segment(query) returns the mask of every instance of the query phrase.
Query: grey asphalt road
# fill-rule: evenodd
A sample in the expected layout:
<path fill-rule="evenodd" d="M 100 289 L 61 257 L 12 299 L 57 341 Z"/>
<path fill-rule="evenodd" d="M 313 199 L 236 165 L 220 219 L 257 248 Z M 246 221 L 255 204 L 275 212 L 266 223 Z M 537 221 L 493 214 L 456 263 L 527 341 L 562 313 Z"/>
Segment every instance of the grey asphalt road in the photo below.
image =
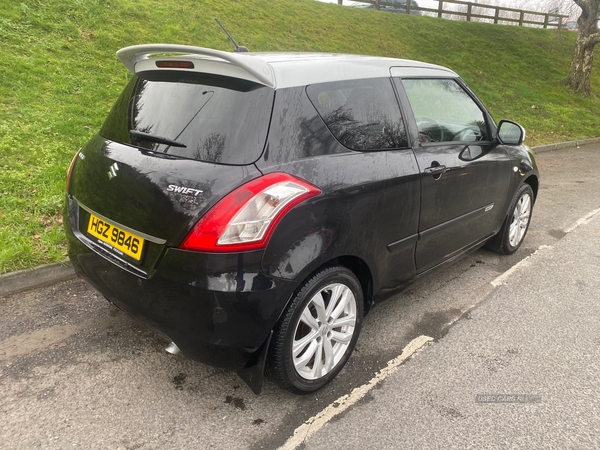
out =
<path fill-rule="evenodd" d="M 365 400 L 356 404 L 345 414 L 330 422 L 303 443 L 305 449 L 331 449 L 365 448 L 374 449 L 492 448 L 540 449 L 557 448 L 600 449 L 600 238 L 600 214 L 596 214 L 589 223 L 581 225 L 554 245 L 544 247 L 505 279 L 505 284 L 501 285 L 450 330 L 445 337 L 417 354 L 395 373 L 389 377 Z"/>
<path fill-rule="evenodd" d="M 543 177 L 532 225 L 521 250 L 506 258 L 483 250 L 472 253 L 453 266 L 391 300 L 377 306 L 366 319 L 356 351 L 337 379 L 317 394 L 300 397 L 285 393 L 268 383 L 261 396 L 255 396 L 233 372 L 210 367 L 164 352 L 165 338 L 113 308 L 82 280 L 70 281 L 0 299 L 0 447 L 11 449 L 47 448 L 51 449 L 82 448 L 87 449 L 276 448 L 283 444 L 299 425 L 354 388 L 368 381 L 415 337 L 424 334 L 436 339 L 370 395 L 375 403 L 377 394 L 407 405 L 408 417 L 397 416 L 393 409 L 379 414 L 372 433 L 363 434 L 364 426 L 354 424 L 354 434 L 377 437 L 382 424 L 391 424 L 402 434 L 432 447 L 450 442 L 422 430 L 430 421 L 460 429 L 460 416 L 447 423 L 455 412 L 470 420 L 475 393 L 543 394 L 541 405 L 479 405 L 482 412 L 503 406 L 506 415 L 489 416 L 470 431 L 472 437 L 481 427 L 518 427 L 516 437 L 525 435 L 519 416 L 526 408 L 536 408 L 544 420 L 550 420 L 549 409 L 568 415 L 566 396 L 578 385 L 565 378 L 551 388 L 551 375 L 581 362 L 571 345 L 563 354 L 552 330 L 587 343 L 573 319 L 597 320 L 597 309 L 569 316 L 567 308 L 545 309 L 539 320 L 548 322 L 543 340 L 551 360 L 558 364 L 560 353 L 565 358 L 555 369 L 523 344 L 501 347 L 501 334 L 492 327 L 483 327 L 477 334 L 478 343 L 458 339 L 459 330 L 468 330 L 513 306 L 504 303 L 514 297 L 515 318 L 527 309 L 525 299 L 521 305 L 518 297 L 531 294 L 526 275 L 519 290 L 512 282 L 494 289 L 490 282 L 543 245 L 558 249 L 583 232 L 585 225 L 567 234 L 578 220 L 600 207 L 600 181 L 595 170 L 600 164 L 600 145 L 542 153 L 537 159 Z M 546 261 L 539 267 L 551 289 L 582 289 L 593 297 L 591 274 L 580 276 L 585 285 L 562 286 L 563 272 L 552 272 Z M 371 403 L 358 404 L 315 435 L 305 444 L 318 449 L 324 433 L 343 425 L 352 414 L 362 414 Z M 518 367 L 527 383 L 484 384 L 484 374 L 508 374 L 504 367 Z M 598 419 L 590 411 L 588 428 L 581 420 L 577 428 L 562 428 L 562 437 L 593 430 L 593 421 Z M 475 369 L 477 362 L 483 368 L 468 390 L 464 385 L 463 367 Z M 530 327 L 504 320 L 512 334 L 531 333 Z M 454 354 L 472 353 L 463 366 L 450 367 Z M 573 370 L 576 378 L 590 372 L 582 366 Z M 572 397 L 584 410 L 586 397 Z M 532 265 L 544 255 L 544 249 L 529 260 Z M 488 317 L 477 314 L 496 304 Z M 544 428 L 530 430 L 533 436 L 542 436 Z M 416 364 L 423 362 L 422 371 L 410 372 Z M 434 370 L 440 366 L 448 369 L 442 375 Z M 549 403 L 553 395 L 566 401 Z M 484 446 L 490 442 L 474 441 L 474 446 Z M 583 242 L 582 254 L 592 250 Z M 365 445 L 358 440 L 346 446 Z M 430 391 L 431 397 L 417 397 Z"/>

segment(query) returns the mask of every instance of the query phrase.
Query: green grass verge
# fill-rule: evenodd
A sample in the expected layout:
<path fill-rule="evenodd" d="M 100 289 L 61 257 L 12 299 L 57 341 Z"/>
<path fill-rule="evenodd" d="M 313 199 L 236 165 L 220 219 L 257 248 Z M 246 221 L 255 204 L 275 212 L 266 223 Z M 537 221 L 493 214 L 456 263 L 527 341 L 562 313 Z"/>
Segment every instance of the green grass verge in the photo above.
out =
<path fill-rule="evenodd" d="M 567 74 L 575 33 L 443 20 L 426 17 L 406 16 L 319 3 L 312 0 L 202 0 L 20 0 L 0 3 L 0 42 L 2 46 L 0 98 L 0 273 L 63 260 L 65 256 L 65 245 L 60 216 L 62 206 L 65 174 L 71 158 L 77 149 L 97 131 L 129 75 L 114 56 L 115 51 L 127 45 L 162 42 L 194 45 L 230 50 L 229 42 L 213 22 L 213 17 L 220 17 L 239 43 L 255 51 L 313 51 L 369 54 L 422 60 L 447 66 L 458 72 L 480 96 L 496 119 L 509 118 L 521 122 L 528 131 L 528 144 L 533 145 L 597 136 L 600 100 L 595 93 L 587 99 L 575 94 L 559 83 Z M 592 81 L 593 92 L 600 92 L 600 71 L 597 66 Z"/>

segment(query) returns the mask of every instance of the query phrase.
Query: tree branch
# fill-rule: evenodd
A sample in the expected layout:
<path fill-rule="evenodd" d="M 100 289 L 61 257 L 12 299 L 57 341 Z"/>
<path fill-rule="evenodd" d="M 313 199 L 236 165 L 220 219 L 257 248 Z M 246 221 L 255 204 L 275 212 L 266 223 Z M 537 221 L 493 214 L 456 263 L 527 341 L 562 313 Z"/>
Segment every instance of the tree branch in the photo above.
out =
<path fill-rule="evenodd" d="M 586 36 L 582 38 L 582 40 L 585 46 L 592 45 L 596 45 L 600 43 L 600 32 L 597 32 Z"/>

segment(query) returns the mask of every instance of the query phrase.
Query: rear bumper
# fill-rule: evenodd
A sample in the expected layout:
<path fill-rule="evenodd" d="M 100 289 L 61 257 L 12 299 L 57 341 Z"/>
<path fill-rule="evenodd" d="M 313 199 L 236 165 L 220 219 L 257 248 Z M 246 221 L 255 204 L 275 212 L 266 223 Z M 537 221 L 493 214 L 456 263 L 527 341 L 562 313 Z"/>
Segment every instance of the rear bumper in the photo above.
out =
<path fill-rule="evenodd" d="M 171 248 L 167 248 L 151 277 L 142 277 L 117 265 L 84 244 L 72 231 L 70 221 L 65 219 L 65 226 L 68 240 L 69 256 L 77 273 L 91 284 L 110 301 L 128 313 L 145 321 L 168 336 L 189 356 L 207 364 L 221 367 L 242 368 L 265 341 L 297 286 L 296 282 L 266 276 L 260 269 L 263 251 L 229 255 L 191 252 Z"/>

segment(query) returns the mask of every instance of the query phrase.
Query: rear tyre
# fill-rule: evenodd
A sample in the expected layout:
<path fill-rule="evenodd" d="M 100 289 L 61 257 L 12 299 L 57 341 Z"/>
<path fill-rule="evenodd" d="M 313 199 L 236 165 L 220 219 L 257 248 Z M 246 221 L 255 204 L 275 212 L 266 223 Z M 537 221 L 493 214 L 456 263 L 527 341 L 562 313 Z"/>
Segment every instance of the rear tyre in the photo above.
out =
<path fill-rule="evenodd" d="M 499 233 L 490 240 L 486 245 L 487 248 L 501 254 L 512 254 L 519 248 L 523 241 L 529 226 L 533 207 L 534 195 L 531 187 L 527 184 L 523 184 L 516 192 L 510 207 L 509 212 Z"/>
<path fill-rule="evenodd" d="M 347 362 L 356 344 L 362 323 L 364 302 L 362 288 L 354 273 L 341 265 L 323 269 L 307 279 L 295 294 L 275 327 L 267 361 L 266 376 L 283 388 L 296 393 L 304 394 L 313 392 L 321 388 L 336 376 Z"/>

